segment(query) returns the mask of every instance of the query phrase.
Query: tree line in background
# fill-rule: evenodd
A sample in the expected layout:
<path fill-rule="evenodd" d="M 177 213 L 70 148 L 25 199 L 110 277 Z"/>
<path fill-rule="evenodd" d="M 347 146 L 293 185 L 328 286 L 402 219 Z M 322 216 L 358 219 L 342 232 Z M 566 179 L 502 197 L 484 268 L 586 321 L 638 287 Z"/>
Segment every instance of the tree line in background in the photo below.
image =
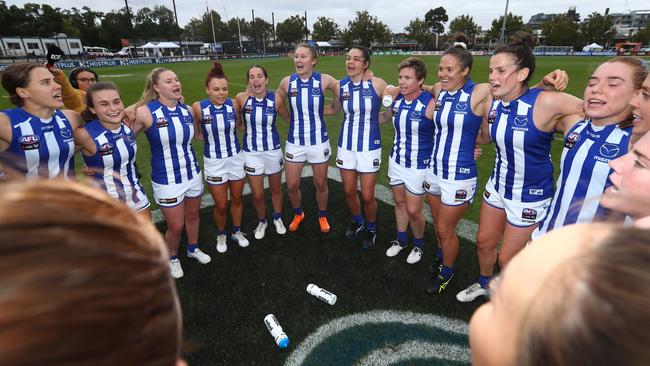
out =
<path fill-rule="evenodd" d="M 318 17 L 311 31 L 306 28 L 304 15 L 293 15 L 277 23 L 274 32 L 272 24 L 258 16 L 253 21 L 242 18 L 231 18 L 225 21 L 217 11 L 206 12 L 200 17 L 191 19 L 183 28 L 177 28 L 173 11 L 162 4 L 129 11 L 124 8 L 105 13 L 94 11 L 88 7 L 64 9 L 56 8 L 46 4 L 27 3 L 22 8 L 15 5 L 7 6 L 6 0 L 0 0 L 0 35 L 47 36 L 64 33 L 69 37 L 79 37 L 85 45 L 119 48 L 123 38 L 142 41 L 155 40 L 184 40 L 212 42 L 214 38 L 218 42 L 238 41 L 240 34 L 259 45 L 277 41 L 289 45 L 298 43 L 309 35 L 317 42 L 340 38 L 347 45 L 358 43 L 367 45 L 388 43 L 392 40 L 412 40 L 418 43 L 420 49 L 433 49 L 446 43 L 446 37 L 456 32 L 464 32 L 472 44 L 491 44 L 500 38 L 503 16 L 494 19 L 484 38 L 477 38 L 479 28 L 471 15 L 460 15 L 449 22 L 449 32 L 445 35 L 445 24 L 450 20 L 444 7 L 427 10 L 423 19 L 417 17 L 400 33 L 393 33 L 389 27 L 367 11 L 357 11 L 355 17 L 342 29 L 332 18 Z M 576 16 L 560 15 L 542 24 L 543 44 L 579 47 L 594 42 L 604 45 L 610 44 L 615 34 L 611 17 L 594 12 L 581 21 Z M 509 13 L 506 19 L 506 37 L 520 30 L 529 30 L 520 16 Z M 633 40 L 645 43 L 650 42 L 650 24 L 634 35 Z"/>

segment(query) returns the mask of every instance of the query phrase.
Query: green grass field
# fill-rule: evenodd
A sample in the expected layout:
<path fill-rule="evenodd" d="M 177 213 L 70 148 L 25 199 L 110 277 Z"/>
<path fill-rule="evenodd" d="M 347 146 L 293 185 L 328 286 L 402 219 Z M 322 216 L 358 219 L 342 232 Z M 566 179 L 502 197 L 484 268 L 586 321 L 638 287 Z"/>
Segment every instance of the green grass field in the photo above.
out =
<path fill-rule="evenodd" d="M 389 364 L 394 365 L 469 364 L 465 324 L 481 301 L 465 305 L 455 301 L 455 294 L 473 281 L 478 273 L 473 237 L 462 238 L 455 277 L 443 295 L 427 296 L 423 289 L 430 277 L 425 269 L 432 259 L 433 230 L 428 224 L 425 234 L 426 248 L 423 260 L 412 267 L 405 262 L 408 250 L 389 260 L 384 253 L 395 233 L 394 210 L 388 203 L 379 202 L 377 248 L 367 252 L 360 250 L 360 240 L 351 243 L 342 237 L 351 217 L 343 198 L 341 183 L 330 180 L 330 220 L 333 230 L 325 236 L 317 228 L 314 190 L 310 178 L 304 178 L 303 187 L 306 220 L 297 233 L 278 236 L 270 226 L 264 240 L 254 241 L 252 233 L 256 223 L 250 195 L 245 197 L 242 229 L 251 241 L 251 246 L 244 249 L 230 243 L 227 254 L 217 254 L 214 247 L 215 233 L 210 207 L 202 208 L 200 236 L 203 250 L 212 256 L 213 262 L 203 267 L 181 255 L 185 277 L 177 281 L 184 316 L 183 353 L 191 365 L 312 365 Z M 538 57 L 534 81 L 555 68 L 565 69 L 570 75 L 569 93 L 581 96 L 589 74 L 604 58 L 574 57 Z M 249 66 L 259 63 L 269 71 L 271 89 L 275 89 L 282 77 L 294 72 L 292 60 L 288 58 L 223 61 L 224 68 L 229 77 L 232 98 L 245 88 L 245 75 Z M 124 101 L 129 105 L 138 99 L 151 65 L 97 69 L 101 80 L 111 80 L 120 87 Z M 187 104 L 205 98 L 204 79 L 210 66 L 209 62 L 162 65 L 175 71 L 181 79 Z M 393 85 L 397 80 L 396 66 L 403 56 L 378 56 L 373 58 L 371 67 L 375 74 Z M 273 312 L 290 337 L 291 345 L 287 350 L 278 350 L 263 323 L 263 317 Z M 152 202 L 148 142 L 142 134 L 138 139 L 138 165 L 143 176 L 142 181 Z M 386 187 L 387 161 L 393 137 L 393 126 L 386 124 L 381 127 L 383 142 L 383 162 L 377 183 Z M 341 79 L 345 74 L 343 57 L 322 57 L 316 70 Z M 479 162 L 479 197 L 493 167 L 494 147 L 486 146 Z M 305 288 L 311 282 L 338 294 L 339 300 L 333 307 L 307 294 Z M 475 81 L 486 82 L 489 57 L 476 57 L 472 74 Z M 341 115 L 326 118 L 334 150 L 338 141 Z M 423 57 L 430 70 L 426 84 L 435 83 L 438 57 Z M 465 215 L 467 219 L 477 223 L 480 203 L 478 198 Z M 292 213 L 285 193 L 283 215 L 287 226 Z M 552 157 L 557 166 L 561 145 L 557 140 L 552 148 Z M 287 137 L 288 124 L 279 119 L 280 136 Z M 197 154 L 202 157 L 202 141 L 194 143 Z M 0 98 L 0 109 L 11 107 L 5 98 Z M 271 205 L 267 194 L 267 212 Z M 164 222 L 158 228 L 165 230 Z"/>

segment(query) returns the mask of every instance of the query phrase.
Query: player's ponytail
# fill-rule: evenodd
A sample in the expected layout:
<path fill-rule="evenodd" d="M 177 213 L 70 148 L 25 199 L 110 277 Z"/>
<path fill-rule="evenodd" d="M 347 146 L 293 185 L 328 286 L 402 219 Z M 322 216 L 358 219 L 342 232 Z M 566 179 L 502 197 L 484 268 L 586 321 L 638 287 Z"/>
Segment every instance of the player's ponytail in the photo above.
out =
<path fill-rule="evenodd" d="M 452 46 L 446 50 L 443 54 L 443 56 L 448 55 L 454 56 L 459 62 L 461 66 L 461 70 L 468 68 L 469 70 L 467 76 L 468 77 L 473 65 L 473 57 L 471 53 L 467 50 L 467 45 L 469 41 L 467 37 L 464 33 L 460 32 L 455 32 L 451 38 Z"/>
<path fill-rule="evenodd" d="M 511 37 L 511 41 L 507 44 L 501 46 L 495 50 L 495 55 L 501 53 L 509 53 L 514 57 L 515 63 L 518 67 L 518 69 L 528 68 L 529 71 L 528 75 L 524 81 L 525 84 L 530 80 L 535 70 L 535 58 L 533 52 L 533 48 L 534 42 L 531 34 L 523 31 L 518 31 Z"/>

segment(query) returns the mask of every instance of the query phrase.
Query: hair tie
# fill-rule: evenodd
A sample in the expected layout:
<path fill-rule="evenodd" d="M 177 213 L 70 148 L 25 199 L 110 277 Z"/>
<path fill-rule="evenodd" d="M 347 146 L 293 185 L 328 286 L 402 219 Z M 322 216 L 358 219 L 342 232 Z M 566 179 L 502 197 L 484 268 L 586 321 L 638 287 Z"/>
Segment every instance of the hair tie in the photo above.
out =
<path fill-rule="evenodd" d="M 465 49 L 467 49 L 467 47 L 466 43 L 462 42 L 454 42 L 453 47 L 455 47 L 459 46 Z"/>

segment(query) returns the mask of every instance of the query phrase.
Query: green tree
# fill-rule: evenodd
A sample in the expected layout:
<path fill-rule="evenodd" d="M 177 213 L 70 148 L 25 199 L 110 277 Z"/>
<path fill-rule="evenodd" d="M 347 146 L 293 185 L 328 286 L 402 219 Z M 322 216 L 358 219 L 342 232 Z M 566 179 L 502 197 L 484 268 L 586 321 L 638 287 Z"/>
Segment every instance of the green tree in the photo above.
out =
<path fill-rule="evenodd" d="M 444 7 L 437 7 L 436 9 L 431 9 L 426 13 L 424 18 L 425 22 L 430 26 L 431 32 L 438 34 L 442 34 L 444 31 L 444 25 L 449 19 L 446 11 Z"/>
<path fill-rule="evenodd" d="M 426 49 L 431 49 L 433 42 L 433 38 L 434 36 L 430 29 L 429 25 L 426 21 L 416 18 L 415 20 L 411 20 L 408 26 L 404 28 L 405 32 L 407 33 L 408 37 L 414 40 L 421 45 Z"/>
<path fill-rule="evenodd" d="M 457 32 L 461 32 L 465 34 L 472 44 L 474 43 L 478 28 L 478 26 L 475 22 L 472 16 L 468 15 L 460 15 L 450 21 L 449 26 L 449 35 L 453 34 Z"/>
<path fill-rule="evenodd" d="M 325 17 L 319 17 L 313 26 L 313 33 L 312 38 L 317 41 L 328 41 L 340 35 L 341 32 L 337 23 L 335 23 L 333 19 Z"/>
<path fill-rule="evenodd" d="M 581 22 L 579 27 L 580 31 L 580 38 L 581 44 L 597 43 L 604 46 L 611 43 L 617 31 L 613 27 L 613 19 L 608 15 L 602 15 L 598 12 L 594 12 L 587 17 L 583 22 Z"/>
<path fill-rule="evenodd" d="M 521 16 L 513 15 L 512 13 L 508 13 L 506 20 L 506 26 L 505 33 L 506 41 L 510 36 L 518 31 L 529 31 L 529 29 L 525 27 Z M 487 32 L 485 41 L 487 42 L 492 39 L 499 40 L 503 23 L 503 16 L 498 17 L 500 18 L 492 20 L 491 28 Z"/>
<path fill-rule="evenodd" d="M 131 19 L 127 13 L 126 8 L 118 9 L 105 14 L 101 22 L 101 26 L 105 33 L 105 38 L 101 44 L 106 45 L 109 47 L 116 48 L 120 47 L 120 38 L 127 38 L 133 33 L 129 30 L 132 29 Z"/>
<path fill-rule="evenodd" d="M 385 43 L 391 40 L 391 33 L 389 27 L 385 24 L 378 20 L 376 16 L 371 16 L 368 11 L 357 11 L 355 19 L 348 22 L 344 39 L 347 42 L 353 43 L 357 42 L 370 48 L 373 42 Z"/>
<path fill-rule="evenodd" d="M 634 41 L 643 43 L 642 44 L 642 45 L 646 45 L 650 43 L 650 21 L 648 21 L 643 28 L 640 29 L 633 37 Z"/>
<path fill-rule="evenodd" d="M 300 42 L 303 38 L 307 32 L 305 25 L 305 18 L 298 15 L 293 15 L 277 25 L 276 28 L 276 34 L 279 41 L 289 44 L 295 44 Z"/>
<path fill-rule="evenodd" d="M 86 6 L 85 6 L 80 10 L 74 7 L 69 10 L 64 10 L 65 17 L 65 21 L 78 30 L 79 34 L 78 34 L 83 44 L 90 45 L 103 45 L 103 42 L 106 38 L 105 30 L 101 26 L 101 20 L 105 15 L 101 12 L 96 12 Z M 72 35 L 71 30 L 64 32 L 68 35 Z"/>
<path fill-rule="evenodd" d="M 0 0 L 0 25 L 0 35 L 4 36 L 19 35 L 27 35 L 27 30 L 29 26 L 29 21 L 31 20 L 27 15 L 24 8 L 20 8 L 14 5 L 7 7 L 5 0 Z"/>
<path fill-rule="evenodd" d="M 565 15 L 561 15 L 543 23 L 541 28 L 544 39 L 544 45 L 561 46 L 577 46 L 576 42 L 578 33 L 578 24 L 574 19 Z"/>

